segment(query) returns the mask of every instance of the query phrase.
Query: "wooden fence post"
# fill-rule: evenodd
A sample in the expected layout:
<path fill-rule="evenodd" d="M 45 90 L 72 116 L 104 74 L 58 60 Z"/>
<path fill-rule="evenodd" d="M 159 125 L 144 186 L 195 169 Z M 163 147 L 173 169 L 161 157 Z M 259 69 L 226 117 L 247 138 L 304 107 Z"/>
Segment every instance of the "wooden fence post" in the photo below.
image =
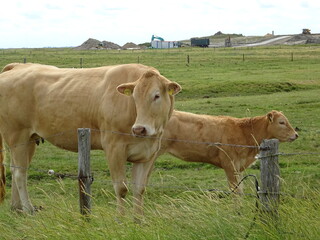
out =
<path fill-rule="evenodd" d="M 86 128 L 79 128 L 78 131 L 78 173 L 79 191 L 79 195 L 80 213 L 84 215 L 90 214 L 91 210 L 91 184 L 93 180 L 91 175 L 90 164 L 90 151 L 91 147 L 90 138 L 90 129 Z"/>
<path fill-rule="evenodd" d="M 275 139 L 271 139 L 269 140 L 263 140 L 260 146 L 260 158 L 261 184 L 261 188 L 259 192 L 259 196 L 262 204 L 262 212 L 268 214 L 273 220 L 277 220 L 278 216 L 278 209 L 280 197 L 280 173 L 278 161 L 278 150 L 279 140 Z"/>

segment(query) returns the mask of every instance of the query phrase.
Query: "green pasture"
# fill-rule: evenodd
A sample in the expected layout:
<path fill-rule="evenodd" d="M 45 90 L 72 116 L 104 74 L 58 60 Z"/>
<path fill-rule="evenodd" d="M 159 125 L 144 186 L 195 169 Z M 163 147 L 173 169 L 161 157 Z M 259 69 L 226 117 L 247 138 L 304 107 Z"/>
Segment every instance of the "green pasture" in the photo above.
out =
<path fill-rule="evenodd" d="M 0 207 L 0 239 L 185 239 L 280 239 L 320 239 L 320 56 L 320 45 L 302 45 L 246 48 L 220 48 L 212 49 L 189 48 L 158 50 L 151 49 L 141 50 L 94 50 L 78 51 L 70 48 L 62 49 L 0 49 L 0 69 L 10 62 L 30 62 L 54 65 L 60 67 L 84 68 L 127 63 L 140 63 L 156 67 L 166 77 L 179 83 L 184 88 L 176 98 L 175 109 L 201 114 L 228 115 L 238 117 L 248 117 L 262 115 L 272 110 L 283 111 L 293 126 L 298 128 L 299 137 L 294 143 L 280 143 L 280 152 L 284 154 L 279 157 L 281 176 L 281 199 L 279 211 L 279 219 L 276 223 L 271 219 L 262 222 L 254 207 L 256 202 L 253 179 L 245 180 L 245 196 L 235 199 L 226 194 L 228 190 L 226 178 L 222 170 L 207 164 L 185 162 L 168 155 L 161 156 L 157 161 L 145 195 L 145 218 L 143 224 L 134 224 L 131 205 L 131 191 L 128 195 L 128 214 L 124 217 L 119 217 L 115 210 L 115 198 L 108 168 L 102 151 L 91 151 L 91 162 L 94 179 L 92 186 L 92 214 L 89 221 L 80 216 L 78 203 L 77 154 L 58 149 L 46 142 L 38 147 L 29 172 L 28 187 L 33 204 L 44 208 L 34 216 L 24 215 L 10 211 L 11 175 L 7 168 L 7 193 L 5 201 Z M 253 166 L 243 174 L 255 174 L 259 180 L 259 161 Z M 53 169 L 61 178 L 47 175 L 48 169 Z M 128 164 L 128 177 L 130 182 L 130 164 Z M 10 155 L 6 152 L 8 165 Z"/>

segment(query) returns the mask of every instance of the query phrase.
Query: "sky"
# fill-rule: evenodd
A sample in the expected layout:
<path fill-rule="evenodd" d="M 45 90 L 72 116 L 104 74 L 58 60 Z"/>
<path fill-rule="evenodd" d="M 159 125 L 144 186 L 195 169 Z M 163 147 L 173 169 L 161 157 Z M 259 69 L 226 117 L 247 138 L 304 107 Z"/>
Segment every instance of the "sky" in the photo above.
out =
<path fill-rule="evenodd" d="M 0 48 L 31 48 L 54 47 L 74 47 L 80 45 L 90 37 L 101 41 L 106 40 L 123 46 L 127 42 L 141 43 L 150 42 L 152 34 L 160 36 L 168 41 L 184 40 L 193 37 L 212 36 L 217 32 L 242 34 L 246 36 L 259 36 L 274 32 L 275 35 L 296 34 L 301 33 L 303 28 L 310 28 L 312 33 L 320 33 L 320 0 L 314 0 L 181 0 L 160 0 L 154 1 L 148 0 L 50 0 L 10 0 L 0 6 Z"/>

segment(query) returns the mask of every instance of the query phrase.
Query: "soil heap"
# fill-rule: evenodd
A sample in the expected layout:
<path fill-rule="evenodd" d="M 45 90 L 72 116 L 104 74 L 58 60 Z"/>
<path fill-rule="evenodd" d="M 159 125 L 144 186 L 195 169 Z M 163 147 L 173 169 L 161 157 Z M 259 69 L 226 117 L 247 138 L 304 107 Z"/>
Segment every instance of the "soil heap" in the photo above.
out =
<path fill-rule="evenodd" d="M 106 41 L 102 41 L 102 42 L 98 40 L 91 38 L 90 38 L 84 42 L 84 43 L 79 46 L 74 48 L 75 49 L 80 50 L 84 50 L 101 49 L 120 49 L 122 48 L 118 45 L 114 43 Z"/>

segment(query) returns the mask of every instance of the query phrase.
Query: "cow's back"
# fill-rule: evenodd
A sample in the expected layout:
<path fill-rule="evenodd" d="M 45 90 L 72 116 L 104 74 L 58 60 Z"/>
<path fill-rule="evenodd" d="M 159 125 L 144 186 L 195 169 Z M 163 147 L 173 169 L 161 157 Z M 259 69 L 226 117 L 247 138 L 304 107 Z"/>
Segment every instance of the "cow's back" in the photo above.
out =
<path fill-rule="evenodd" d="M 76 129 L 80 127 L 95 129 L 106 128 L 103 130 L 108 130 L 111 128 L 110 123 L 115 122 L 117 126 L 123 130 L 128 130 L 133 124 L 135 117 L 132 113 L 134 106 L 130 98 L 125 98 L 116 91 L 118 84 L 136 81 L 148 68 L 147 66 L 134 64 L 111 66 L 85 69 L 59 68 L 51 66 L 36 64 L 10 64 L 5 67 L 0 75 L 0 129 L 2 133 L 9 132 L 20 128 L 29 129 L 30 134 L 35 133 L 40 136 L 47 139 L 58 146 L 71 150 L 77 151 L 76 137 Z M 92 136 L 93 148 L 101 149 L 100 138 L 99 132 L 95 131 Z M 118 119 L 114 119 L 116 115 Z M 11 119 L 8 121 L 3 119 Z"/>

